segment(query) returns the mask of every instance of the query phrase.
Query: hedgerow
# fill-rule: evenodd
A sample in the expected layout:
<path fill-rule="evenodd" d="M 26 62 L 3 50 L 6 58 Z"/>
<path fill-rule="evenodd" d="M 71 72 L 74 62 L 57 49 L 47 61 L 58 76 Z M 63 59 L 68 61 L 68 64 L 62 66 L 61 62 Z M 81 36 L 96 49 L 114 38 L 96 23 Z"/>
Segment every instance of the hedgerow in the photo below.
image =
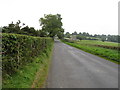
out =
<path fill-rule="evenodd" d="M 38 37 L 36 37 L 24 35 L 14 34 L 9 34 L 3 33 L 2 36 L 2 70 L 4 74 L 10 75 L 16 72 L 21 68 L 26 65 L 26 64 L 34 61 L 34 58 L 43 53 L 47 47 L 51 45 L 52 39 L 48 37 L 42 37 L 44 38 Z"/>

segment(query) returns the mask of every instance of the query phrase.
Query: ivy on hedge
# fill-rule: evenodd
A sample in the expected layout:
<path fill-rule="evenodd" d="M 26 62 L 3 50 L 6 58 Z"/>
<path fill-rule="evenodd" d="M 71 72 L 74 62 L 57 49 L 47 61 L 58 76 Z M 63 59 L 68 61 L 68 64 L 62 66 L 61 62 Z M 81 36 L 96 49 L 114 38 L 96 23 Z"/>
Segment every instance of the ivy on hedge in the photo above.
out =
<path fill-rule="evenodd" d="M 2 69 L 3 73 L 6 73 L 10 75 L 11 74 L 15 72 L 20 68 L 28 63 L 33 62 L 34 58 L 35 57 L 36 57 L 42 53 L 43 52 L 44 52 L 47 47 L 50 46 L 53 40 L 51 38 L 47 37 L 36 37 L 24 35 L 16 34 L 11 34 L 3 33 L 2 36 Z"/>

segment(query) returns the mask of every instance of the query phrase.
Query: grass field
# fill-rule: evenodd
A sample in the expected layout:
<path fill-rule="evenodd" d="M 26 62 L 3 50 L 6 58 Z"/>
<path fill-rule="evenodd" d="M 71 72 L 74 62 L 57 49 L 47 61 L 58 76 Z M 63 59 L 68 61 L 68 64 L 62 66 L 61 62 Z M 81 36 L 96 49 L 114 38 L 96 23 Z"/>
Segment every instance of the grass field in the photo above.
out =
<path fill-rule="evenodd" d="M 106 41 L 104 42 L 96 40 L 82 40 L 78 42 L 77 43 L 85 45 L 87 44 L 90 45 L 100 45 L 113 46 L 118 46 L 118 43 L 112 42 L 108 42 Z"/>
<path fill-rule="evenodd" d="M 118 56 L 120 52 L 120 51 L 119 51 L 116 49 L 110 49 L 97 46 L 98 45 L 107 46 L 114 47 L 118 47 L 118 43 L 110 42 L 105 42 L 93 40 L 84 40 L 80 41 L 76 41 L 73 43 L 68 42 L 64 41 L 63 42 L 67 44 L 80 49 L 85 51 L 99 56 L 111 61 L 117 63 L 119 63 L 120 59 L 120 57 Z"/>

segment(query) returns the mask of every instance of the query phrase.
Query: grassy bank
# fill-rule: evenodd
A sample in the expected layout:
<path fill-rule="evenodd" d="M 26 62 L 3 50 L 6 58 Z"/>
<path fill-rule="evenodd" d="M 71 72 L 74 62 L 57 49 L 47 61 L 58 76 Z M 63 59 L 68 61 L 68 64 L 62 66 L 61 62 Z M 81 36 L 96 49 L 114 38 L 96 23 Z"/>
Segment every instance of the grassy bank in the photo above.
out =
<path fill-rule="evenodd" d="M 111 61 L 115 63 L 119 63 L 120 58 L 118 57 L 118 53 L 120 53 L 118 50 L 114 50 L 100 47 L 90 45 L 96 43 L 97 44 L 103 44 L 107 45 L 105 44 L 110 45 L 108 43 L 110 42 L 106 43 L 103 42 L 101 43 L 100 42 L 98 43 L 95 41 L 90 41 L 92 42 L 88 41 L 83 41 L 85 40 L 77 42 L 72 43 L 64 41 L 63 42 L 67 44 L 77 48 L 85 51 L 93 54 L 101 57 Z M 113 43 L 112 46 L 115 45 L 113 46 L 117 46 L 117 45 Z"/>
<path fill-rule="evenodd" d="M 51 57 L 52 53 L 52 49 L 51 47 L 47 49 L 46 49 L 44 53 L 43 53 L 37 57 L 35 58 L 34 62 L 28 64 L 22 68 L 15 74 L 11 76 L 7 76 L 3 81 L 3 86 L 1 87 L 6 88 L 38 88 L 43 87 L 47 76 L 49 64 Z"/>

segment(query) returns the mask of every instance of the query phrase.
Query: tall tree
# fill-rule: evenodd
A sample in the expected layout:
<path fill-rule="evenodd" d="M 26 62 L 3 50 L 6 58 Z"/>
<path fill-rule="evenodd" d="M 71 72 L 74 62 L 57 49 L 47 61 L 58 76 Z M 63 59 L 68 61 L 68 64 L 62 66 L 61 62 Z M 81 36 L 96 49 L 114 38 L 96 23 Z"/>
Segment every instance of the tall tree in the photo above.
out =
<path fill-rule="evenodd" d="M 51 14 L 47 14 L 49 15 L 44 15 L 44 18 L 40 18 L 39 22 L 40 20 L 40 26 L 42 26 L 42 31 L 46 32 L 47 36 L 54 38 L 55 35 L 58 35 L 56 36 L 61 37 L 63 35 L 64 31 L 64 29 L 62 27 L 62 20 L 61 22 L 62 19 L 60 14 L 53 15 Z"/>

